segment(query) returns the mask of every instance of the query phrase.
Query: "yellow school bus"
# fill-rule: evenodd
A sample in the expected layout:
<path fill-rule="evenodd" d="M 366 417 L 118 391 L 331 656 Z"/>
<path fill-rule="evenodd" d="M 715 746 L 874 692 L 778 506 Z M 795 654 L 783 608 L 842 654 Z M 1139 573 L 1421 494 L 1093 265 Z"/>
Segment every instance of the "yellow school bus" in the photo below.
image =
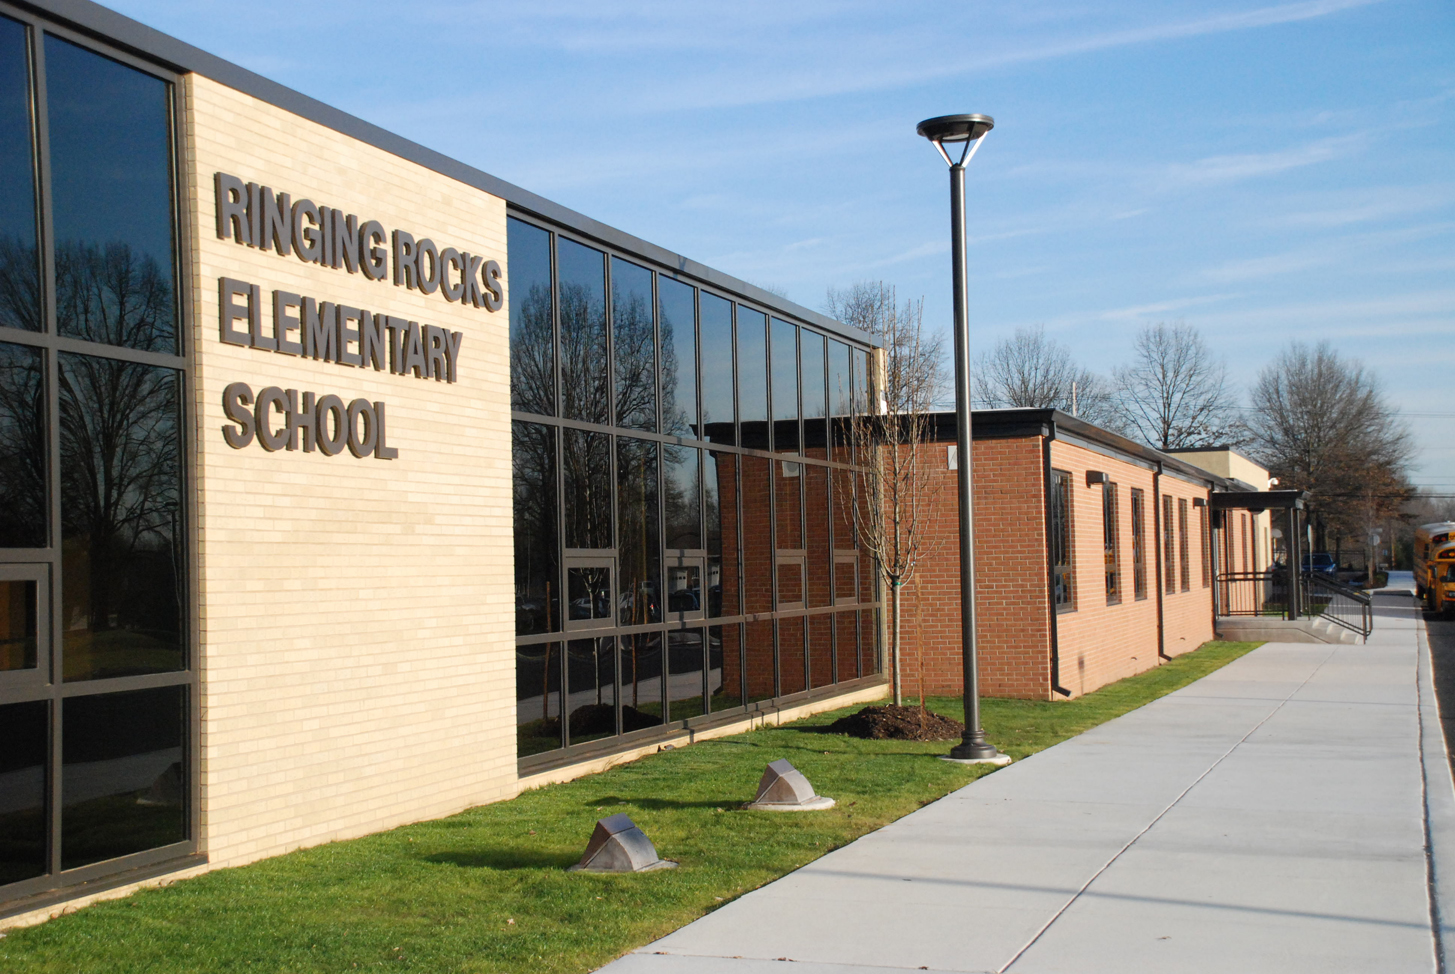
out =
<path fill-rule="evenodd" d="M 1455 520 L 1422 525 L 1415 530 L 1413 541 L 1413 570 L 1416 586 L 1416 598 L 1424 598 L 1429 585 L 1431 568 L 1430 555 L 1432 547 L 1442 545 L 1455 539 Z"/>
<path fill-rule="evenodd" d="M 1433 612 L 1440 612 L 1447 617 L 1455 616 L 1455 538 L 1443 544 L 1431 545 L 1427 558 L 1426 599 L 1428 609 Z"/>

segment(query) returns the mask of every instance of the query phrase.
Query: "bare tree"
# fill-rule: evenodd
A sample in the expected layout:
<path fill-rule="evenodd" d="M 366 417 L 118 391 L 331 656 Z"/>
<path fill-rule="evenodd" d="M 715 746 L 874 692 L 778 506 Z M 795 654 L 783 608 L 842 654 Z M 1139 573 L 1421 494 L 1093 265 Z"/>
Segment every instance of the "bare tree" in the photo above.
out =
<path fill-rule="evenodd" d="M 1003 339 L 979 358 L 974 375 L 976 397 L 984 405 L 994 408 L 1055 408 L 1070 413 L 1097 425 L 1115 429 L 1121 424 L 1108 385 L 1099 375 L 1076 364 L 1069 349 L 1046 336 L 1043 324 L 1032 328 L 1018 328 L 1013 338 Z"/>
<path fill-rule="evenodd" d="M 1368 547 L 1367 535 L 1379 524 L 1399 516 L 1413 495 L 1405 474 L 1412 452 L 1410 437 L 1396 410 L 1385 401 L 1376 377 L 1359 364 L 1342 359 L 1326 341 L 1311 347 L 1294 341 L 1261 372 L 1251 394 L 1252 410 L 1247 421 L 1253 453 L 1278 477 L 1282 488 L 1310 491 L 1313 496 L 1310 506 L 1320 546 L 1340 548 L 1344 539 L 1355 539 L 1360 547 Z"/>
<path fill-rule="evenodd" d="M 894 705 L 903 705 L 902 588 L 913 579 L 921 561 L 933 551 L 938 517 L 937 484 L 932 475 L 926 448 L 934 400 L 946 373 L 941 339 L 925 339 L 922 322 L 922 301 L 898 303 L 894 287 L 878 282 L 857 284 L 844 291 L 829 290 L 827 312 L 880 338 L 885 343 L 872 400 L 860 399 L 840 427 L 864 471 L 858 478 L 837 478 L 837 501 L 852 513 L 854 529 L 863 549 L 875 559 L 891 594 L 891 673 Z"/>
<path fill-rule="evenodd" d="M 943 334 L 925 334 L 922 323 L 922 300 L 898 305 L 895 287 L 879 282 L 857 282 L 848 288 L 828 288 L 824 311 L 828 316 L 880 338 L 889 346 L 902 372 L 899 394 L 912 396 L 919 411 L 927 412 L 945 398 L 950 386 L 945 340 Z"/>
<path fill-rule="evenodd" d="M 1181 322 L 1170 326 L 1162 322 L 1143 329 L 1137 337 L 1133 362 L 1115 370 L 1116 407 L 1128 435 L 1135 435 L 1161 450 L 1175 450 L 1237 442 L 1241 437 L 1236 408 L 1225 365 L 1215 357 L 1196 328 Z"/>

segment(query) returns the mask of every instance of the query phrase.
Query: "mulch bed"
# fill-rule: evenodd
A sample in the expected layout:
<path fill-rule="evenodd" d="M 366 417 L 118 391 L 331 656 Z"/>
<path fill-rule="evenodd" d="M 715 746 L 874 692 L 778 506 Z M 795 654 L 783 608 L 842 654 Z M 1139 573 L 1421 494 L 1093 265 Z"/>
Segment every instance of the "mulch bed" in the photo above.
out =
<path fill-rule="evenodd" d="M 917 707 L 885 705 L 866 707 L 851 715 L 839 719 L 828 726 L 827 731 L 872 740 L 946 741 L 961 739 L 965 726 L 960 722 L 927 710 L 923 712 Z"/>

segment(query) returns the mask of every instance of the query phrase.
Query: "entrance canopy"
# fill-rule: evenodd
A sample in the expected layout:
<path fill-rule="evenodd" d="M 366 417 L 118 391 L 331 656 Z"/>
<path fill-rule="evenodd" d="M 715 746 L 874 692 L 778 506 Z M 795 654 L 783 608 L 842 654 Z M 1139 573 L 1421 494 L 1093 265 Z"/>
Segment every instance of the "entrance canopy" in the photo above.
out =
<path fill-rule="evenodd" d="M 1271 509 L 1288 510 L 1303 510 L 1309 495 L 1307 491 L 1293 490 L 1273 490 L 1269 491 L 1231 491 L 1211 493 L 1209 500 L 1210 507 L 1215 510 L 1246 510 L 1256 513 Z"/>

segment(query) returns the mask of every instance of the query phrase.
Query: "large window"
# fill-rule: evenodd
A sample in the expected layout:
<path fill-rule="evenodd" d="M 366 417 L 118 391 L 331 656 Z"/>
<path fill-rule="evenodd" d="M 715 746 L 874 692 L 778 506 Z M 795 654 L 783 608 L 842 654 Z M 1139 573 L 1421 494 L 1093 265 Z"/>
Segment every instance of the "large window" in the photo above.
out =
<path fill-rule="evenodd" d="M 1051 485 L 1049 538 L 1051 558 L 1054 601 L 1057 611 L 1069 611 L 1075 608 L 1073 549 L 1073 530 L 1071 520 L 1071 477 L 1069 473 L 1053 469 Z"/>
<path fill-rule="evenodd" d="M 1142 489 L 1134 488 L 1130 490 L 1130 507 L 1132 538 L 1134 599 L 1141 600 L 1148 598 L 1146 565 L 1145 522 L 1145 493 Z"/>
<path fill-rule="evenodd" d="M 547 226 L 512 216 L 507 223 L 510 266 L 518 724 L 518 755 L 531 766 L 577 759 L 580 747 L 615 748 L 616 738 L 866 677 L 878 672 L 876 575 L 862 555 L 836 484 L 854 484 L 849 451 L 834 452 L 831 419 L 867 402 L 867 350 L 705 288 L 700 282 Z"/>
<path fill-rule="evenodd" d="M 1122 602 L 1120 560 L 1119 553 L 1118 488 L 1115 483 L 1107 482 L 1103 488 L 1103 537 L 1106 596 L 1108 605 Z"/>
<path fill-rule="evenodd" d="M 51 33 L 43 23 L 0 16 L 0 367 L 0 902 L 186 856 L 195 850 L 194 725 L 196 686 L 189 632 L 186 454 L 188 360 L 183 356 L 174 203 L 173 88 L 170 76 Z"/>

